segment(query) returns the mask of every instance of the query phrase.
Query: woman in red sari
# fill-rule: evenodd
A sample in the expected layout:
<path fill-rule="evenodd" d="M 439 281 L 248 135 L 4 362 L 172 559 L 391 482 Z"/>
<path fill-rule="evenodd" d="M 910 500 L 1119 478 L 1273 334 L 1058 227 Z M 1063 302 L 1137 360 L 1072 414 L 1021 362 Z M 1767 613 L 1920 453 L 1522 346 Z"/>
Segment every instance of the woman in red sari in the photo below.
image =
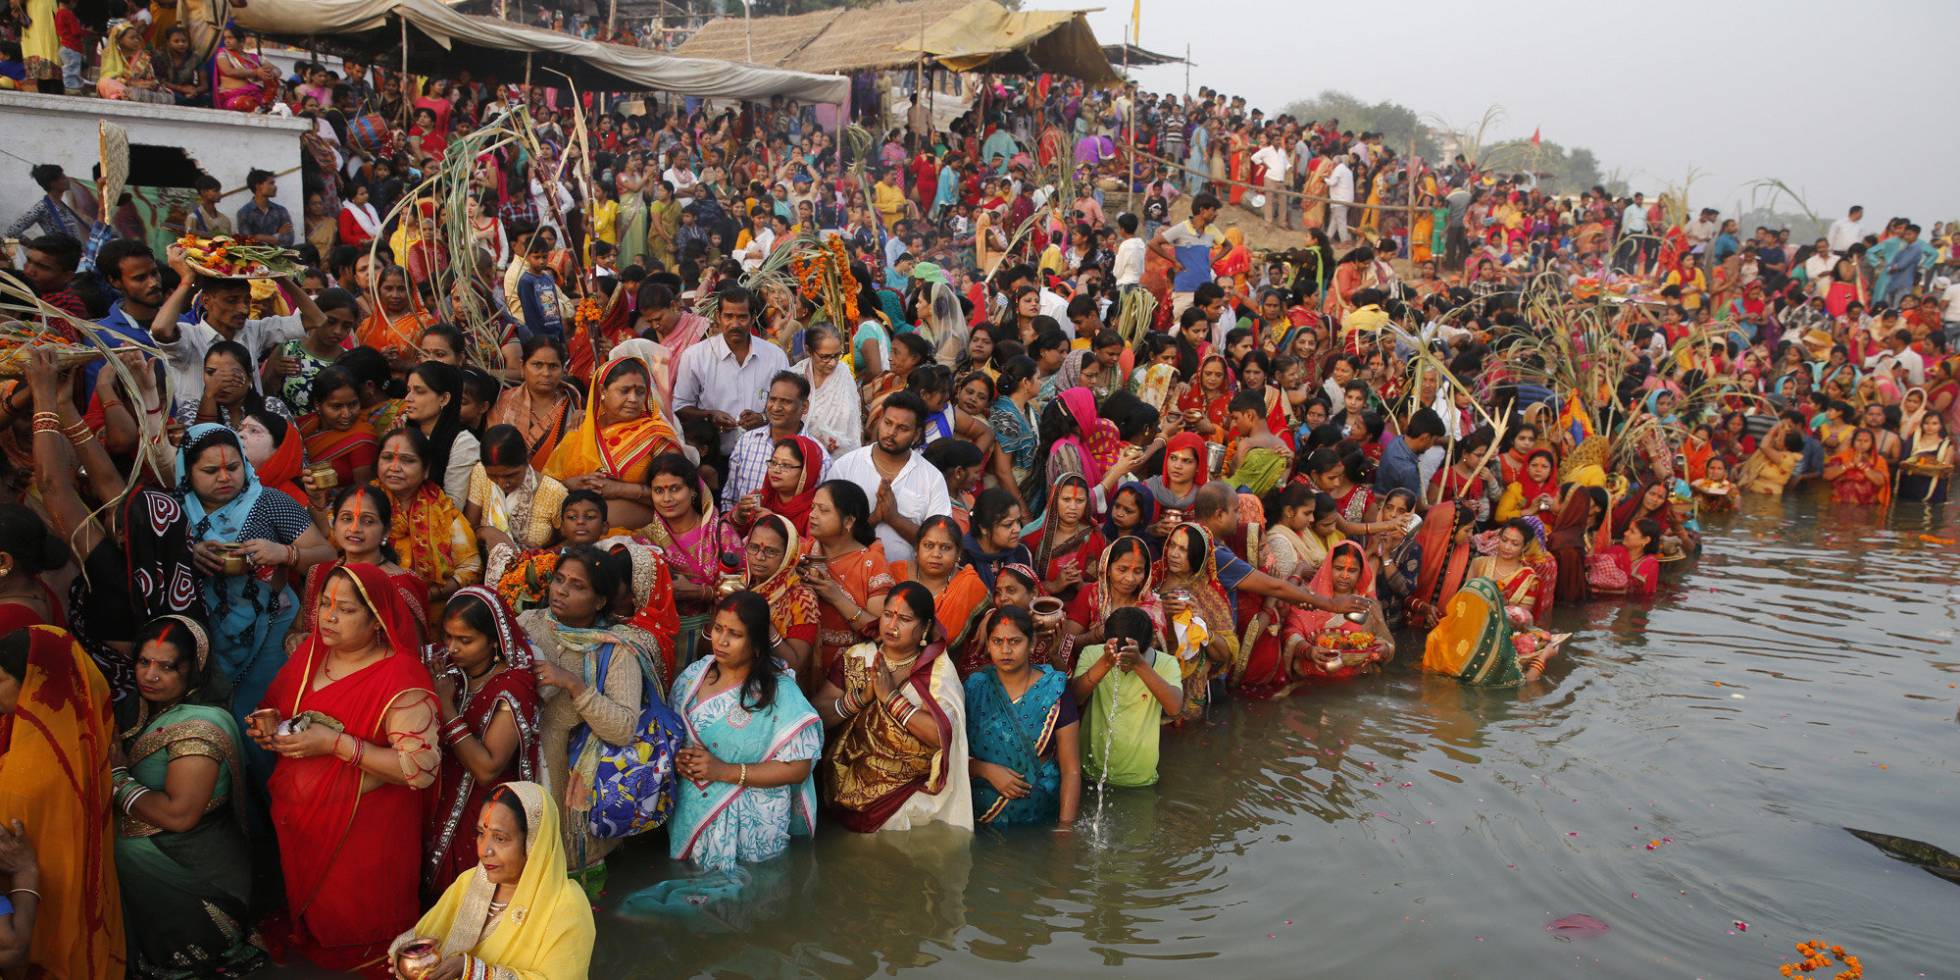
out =
<path fill-rule="evenodd" d="M 760 498 L 761 511 L 776 515 L 792 524 L 799 535 L 808 534 L 810 508 L 823 474 L 823 450 L 813 439 L 801 434 L 780 439 L 773 448 Z M 752 526 L 759 515 L 737 507 L 737 525 L 745 531 Z"/>
<path fill-rule="evenodd" d="M 1066 602 L 1073 600 L 1080 586 L 1093 578 L 1106 542 L 1090 511 L 1090 491 L 1086 480 L 1079 474 L 1065 474 L 1057 480 L 1051 490 L 1042 525 L 1023 539 L 1034 556 L 1034 569 L 1040 575 L 1042 592 Z"/>
<path fill-rule="evenodd" d="M 1367 673 L 1394 656 L 1394 643 L 1376 599 L 1378 578 L 1359 542 L 1343 540 L 1334 544 L 1306 588 L 1320 596 L 1361 595 L 1371 601 L 1364 621 L 1357 623 L 1345 614 L 1296 605 L 1288 615 L 1282 668 L 1289 682 L 1285 691 L 1304 681 L 1343 679 Z"/>
<path fill-rule="evenodd" d="M 328 367 L 316 375 L 311 392 L 315 411 L 299 420 L 306 458 L 312 464 L 329 464 L 334 468 L 338 486 L 357 485 L 372 479 L 379 448 L 378 434 L 362 409 L 359 386 L 351 375 L 340 368 Z"/>
<path fill-rule="evenodd" d="M 1846 448 L 1825 465 L 1823 477 L 1832 484 L 1832 502 L 1883 506 L 1889 502 L 1892 484 L 1890 469 L 1884 457 L 1877 451 L 1875 434 L 1869 429 L 1860 428 L 1853 433 Z"/>
<path fill-rule="evenodd" d="M 420 913 L 418 886 L 423 860 L 423 823 L 439 770 L 438 707 L 429 672 L 420 660 L 414 616 L 380 569 L 367 563 L 336 567 L 322 593 L 315 629 L 276 676 L 260 709 L 247 718 L 250 734 L 260 746 L 281 756 L 267 787 L 285 881 L 290 946 L 320 967 L 345 971 L 370 965 L 383 956 L 391 939 L 414 924 Z M 279 732 L 278 725 L 304 717 L 310 723 L 297 731 Z"/>
<path fill-rule="evenodd" d="M 1232 397 L 1236 394 L 1227 360 L 1221 353 L 1208 353 L 1201 357 L 1196 373 L 1196 382 L 1185 390 L 1178 400 L 1177 408 L 1186 413 L 1188 428 L 1212 442 L 1225 442 L 1229 429 L 1228 408 Z M 1201 420 L 1194 425 L 1189 424 L 1193 412 L 1199 413 Z"/>
<path fill-rule="evenodd" d="M 537 737 L 540 697 L 531 667 L 535 656 L 524 632 L 517 627 L 514 615 L 492 589 L 470 585 L 450 598 L 440 630 L 442 642 L 430 645 L 423 655 L 433 674 L 442 725 L 444 756 L 435 803 L 426 826 L 427 850 L 423 881 L 424 895 L 435 896 L 479 861 L 475 830 L 481 805 L 494 787 L 508 781 L 535 781 L 541 777 Z"/>

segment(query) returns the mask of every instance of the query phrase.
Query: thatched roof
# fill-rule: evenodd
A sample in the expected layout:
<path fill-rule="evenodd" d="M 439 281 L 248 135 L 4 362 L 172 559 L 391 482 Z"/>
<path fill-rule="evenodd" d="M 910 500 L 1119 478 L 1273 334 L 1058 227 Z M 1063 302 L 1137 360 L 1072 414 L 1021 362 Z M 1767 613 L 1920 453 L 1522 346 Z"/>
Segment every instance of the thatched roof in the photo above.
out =
<path fill-rule="evenodd" d="M 900 68 L 919 62 L 922 48 L 928 60 L 956 70 L 1049 71 L 1100 83 L 1114 80 L 1114 75 L 1080 12 L 1013 12 L 989 0 L 911 0 L 855 9 L 836 9 L 789 16 L 752 18 L 721 17 L 707 23 L 674 52 L 680 56 L 732 60 L 808 72 L 833 73 Z"/>

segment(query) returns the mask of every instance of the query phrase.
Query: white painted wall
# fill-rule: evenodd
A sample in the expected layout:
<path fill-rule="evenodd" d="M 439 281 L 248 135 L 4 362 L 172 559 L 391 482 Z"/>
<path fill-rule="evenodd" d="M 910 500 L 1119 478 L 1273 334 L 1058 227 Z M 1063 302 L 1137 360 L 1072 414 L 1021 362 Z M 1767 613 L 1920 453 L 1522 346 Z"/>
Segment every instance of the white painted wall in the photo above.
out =
<path fill-rule="evenodd" d="M 298 242 L 304 213 L 299 136 L 313 125 L 310 121 L 225 111 L 64 96 L 0 91 L 0 206 L 0 228 L 31 207 L 43 194 L 28 174 L 32 164 L 59 164 L 69 175 L 86 180 L 99 160 L 99 120 L 107 120 L 126 129 L 130 143 L 181 147 L 194 162 L 222 183 L 228 195 L 219 207 L 229 216 L 250 198 L 243 181 L 253 167 L 279 174 L 276 201 L 293 214 Z M 143 185 L 143 174 L 131 173 L 130 184 Z"/>

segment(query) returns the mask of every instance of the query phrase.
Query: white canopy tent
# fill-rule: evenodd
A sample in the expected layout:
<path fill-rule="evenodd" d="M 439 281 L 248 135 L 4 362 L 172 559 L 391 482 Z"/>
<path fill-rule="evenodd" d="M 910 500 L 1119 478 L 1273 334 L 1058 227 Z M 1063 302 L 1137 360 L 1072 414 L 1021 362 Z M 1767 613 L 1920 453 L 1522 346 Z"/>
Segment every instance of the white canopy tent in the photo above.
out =
<path fill-rule="evenodd" d="M 535 83 L 554 84 L 560 71 L 581 89 L 596 91 L 653 91 L 692 96 L 755 99 L 779 96 L 812 103 L 842 104 L 849 99 L 849 78 L 698 58 L 677 57 L 636 47 L 596 42 L 549 30 L 459 13 L 436 0 L 249 0 L 231 5 L 230 14 L 243 29 L 303 47 L 363 57 L 371 63 L 397 65 L 406 40 L 409 71 L 446 76 L 461 70 L 507 82 L 520 81 L 529 70 Z"/>

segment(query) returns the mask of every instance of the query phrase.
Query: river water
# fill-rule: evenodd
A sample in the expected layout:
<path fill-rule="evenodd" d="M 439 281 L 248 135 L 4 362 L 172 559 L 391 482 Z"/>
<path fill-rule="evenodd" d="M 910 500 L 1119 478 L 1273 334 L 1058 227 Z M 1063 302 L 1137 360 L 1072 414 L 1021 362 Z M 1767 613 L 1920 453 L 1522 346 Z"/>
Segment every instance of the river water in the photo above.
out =
<path fill-rule="evenodd" d="M 1125 970 L 1127 976 L 1773 978 L 1797 941 L 1819 936 L 1861 957 L 1870 978 L 1960 977 L 1960 886 L 1885 855 L 1846 828 L 1910 838 L 1960 853 L 1959 549 L 1920 537 L 1960 538 L 1959 518 L 1904 506 L 1885 519 L 1806 498 L 1745 500 L 1742 512 L 1711 521 L 1700 561 L 1670 569 L 1657 602 L 1555 610 L 1553 628 L 1576 632 L 1543 684 L 1518 691 L 1478 691 L 1412 670 L 1420 649 L 1405 639 L 1400 660 L 1382 675 L 1275 703 L 1220 703 L 1205 727 L 1166 736 L 1158 787 L 1109 792 L 1102 827 L 1091 827 L 1092 791 L 1077 832 L 847 834 L 832 826 L 756 871 L 740 894 L 679 918 L 627 919 L 616 906 L 633 889 L 685 873 L 664 857 L 664 836 L 633 843 L 615 859 L 591 976 L 625 978 L 930 975 L 986 978 L 1014 966 L 1057 977 Z M 1579 913 L 1606 924 L 1606 933 L 1548 932 L 1546 924 Z"/>
<path fill-rule="evenodd" d="M 1700 562 L 1671 572 L 1655 603 L 1556 610 L 1554 628 L 1577 631 L 1542 686 L 1521 691 L 1478 691 L 1410 669 L 1420 652 L 1408 642 L 1386 674 L 1276 703 L 1220 704 L 1204 728 L 1167 735 L 1157 788 L 1110 791 L 1102 831 L 855 836 L 830 827 L 761 870 L 740 897 L 680 919 L 622 920 L 612 905 L 635 887 L 679 872 L 647 841 L 616 859 L 592 974 L 596 977 L 787 976 L 859 977 L 929 969 L 934 976 L 985 977 L 1013 964 L 1049 975 L 1281 976 L 1774 977 L 1798 940 L 1819 936 L 1861 957 L 1871 977 L 1960 976 L 1960 886 L 1890 857 L 1847 832 L 1848 827 L 1926 841 L 1960 853 L 1960 697 L 1955 612 L 1960 595 L 1960 551 L 1919 536 L 1958 537 L 1952 518 L 1904 507 L 1885 520 L 1806 499 L 1755 499 L 1711 524 Z M 1546 923 L 1581 912 L 1608 925 L 1603 935 L 1546 931 Z"/>

